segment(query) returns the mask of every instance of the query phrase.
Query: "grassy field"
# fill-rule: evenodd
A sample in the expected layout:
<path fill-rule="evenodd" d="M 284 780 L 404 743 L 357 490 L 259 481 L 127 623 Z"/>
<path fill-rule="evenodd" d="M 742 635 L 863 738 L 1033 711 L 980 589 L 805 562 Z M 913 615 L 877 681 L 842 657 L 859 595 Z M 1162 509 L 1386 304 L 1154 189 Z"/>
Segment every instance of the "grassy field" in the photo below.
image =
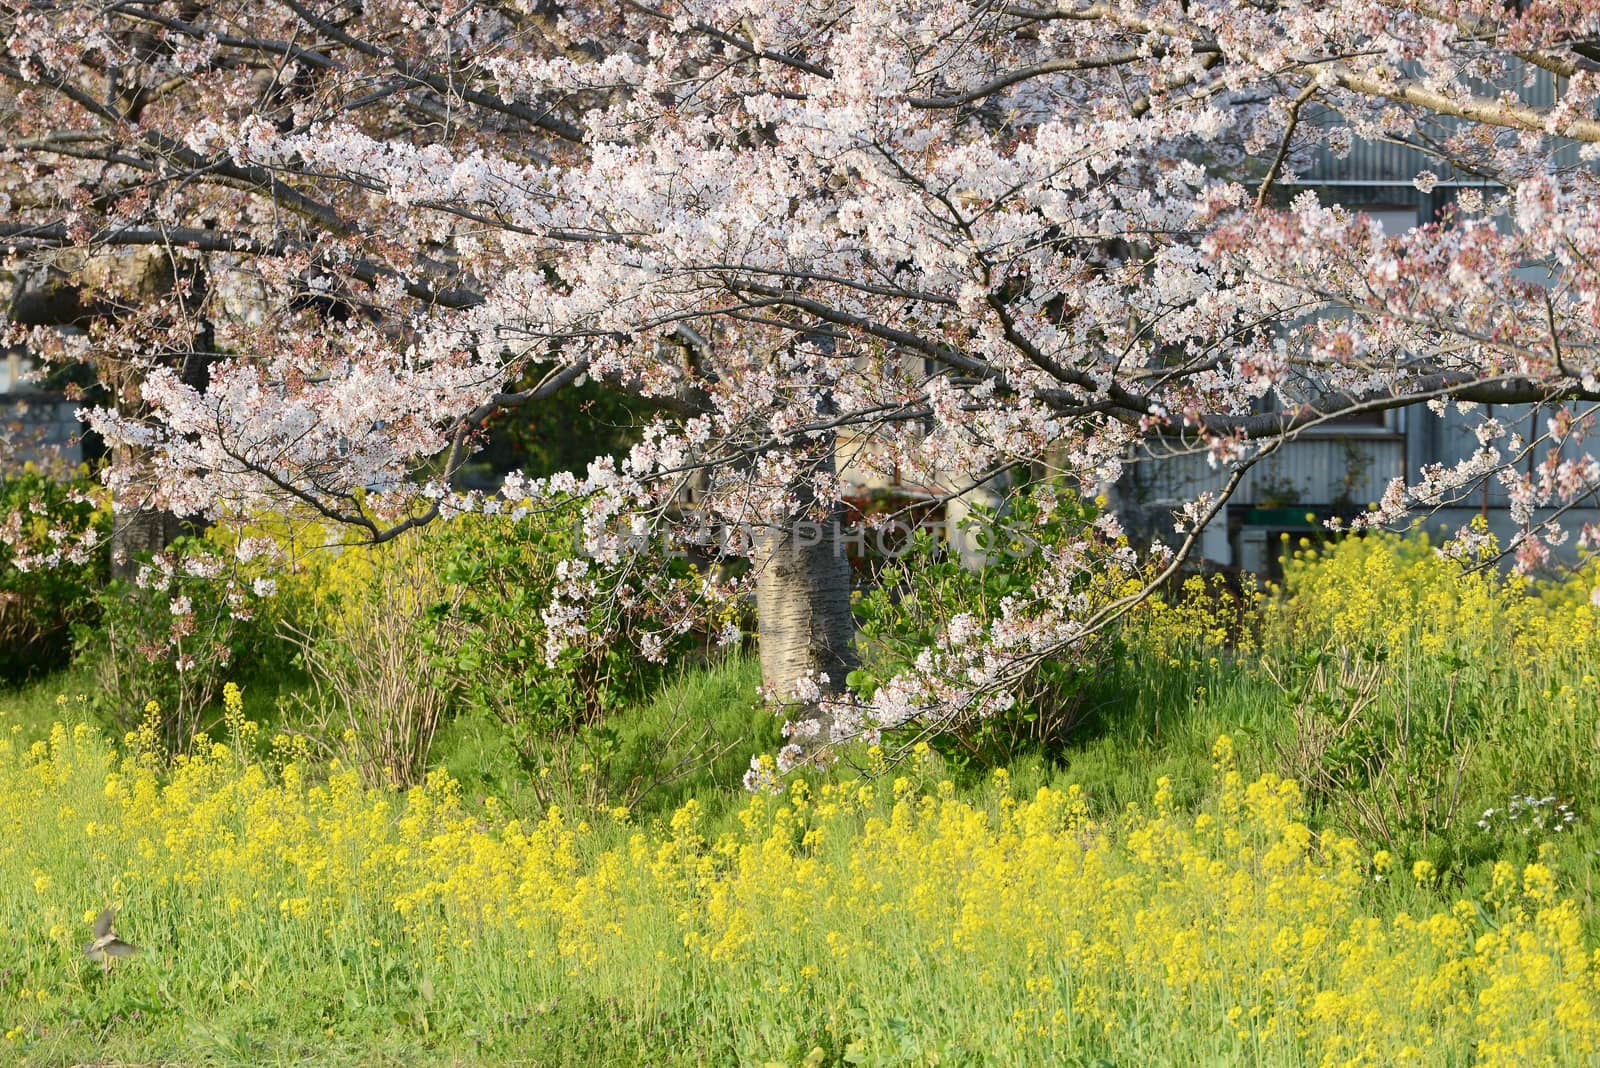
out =
<path fill-rule="evenodd" d="M 1600 643 L 1584 577 L 1544 588 L 1455 573 L 1425 547 L 1373 539 L 1291 561 L 1287 592 L 1249 609 L 1248 628 L 1223 637 L 1198 590 L 1145 616 L 1081 694 L 1083 721 L 1066 745 L 1023 751 L 1000 768 L 960 762 L 950 750 L 859 751 L 828 775 L 795 776 L 780 795 L 745 795 L 736 785 L 750 754 L 774 744 L 773 722 L 754 704 L 755 666 L 740 656 L 683 671 L 614 719 L 603 774 L 549 759 L 533 782 L 493 722 L 462 715 L 444 728 L 427 783 L 406 792 L 375 788 L 259 718 L 249 693 L 230 692 L 210 743 L 169 762 L 151 730 L 112 738 L 77 695 L 89 680 L 69 673 L 0 699 L 0 1062 L 26 1064 L 1351 1064 L 1586 1064 L 1600 1057 L 1600 958 L 1592 884 L 1600 690 L 1589 670 Z M 82 955 L 97 911 L 117 905 L 116 932 L 142 950 L 105 970 Z M 663 777 L 661 757 L 686 722 L 697 725 L 695 751 L 715 757 Z"/>

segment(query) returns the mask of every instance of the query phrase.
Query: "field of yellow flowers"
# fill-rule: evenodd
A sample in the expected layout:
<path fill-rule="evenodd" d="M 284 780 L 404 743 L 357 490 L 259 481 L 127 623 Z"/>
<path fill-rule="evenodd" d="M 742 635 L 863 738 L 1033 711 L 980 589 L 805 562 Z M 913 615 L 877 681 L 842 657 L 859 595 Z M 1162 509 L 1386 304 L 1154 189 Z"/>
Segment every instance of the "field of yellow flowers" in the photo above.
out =
<path fill-rule="evenodd" d="M 1477 663 L 1487 674 L 1467 729 L 1549 777 L 1575 805 L 1595 759 L 1594 609 L 1574 582 L 1548 589 L 1456 574 L 1413 545 L 1373 538 L 1291 560 L 1287 591 L 1260 608 L 1228 667 L 1210 614 L 1180 602 L 1149 623 L 1163 638 L 1205 747 L 1183 783 L 1161 773 L 1183 733 L 1170 724 L 1117 755 L 1121 787 L 1096 786 L 1091 747 L 1066 754 L 1051 775 L 1001 768 L 963 779 L 925 747 L 897 764 L 867 751 L 855 777 L 791 778 L 783 792 L 710 805 L 696 798 L 664 812 L 525 810 L 468 792 L 441 771 L 409 791 L 367 788 L 358 774 L 246 719 L 238 687 L 228 686 L 216 739 L 169 760 L 154 724 L 116 740 L 89 723 L 58 724 L 40 741 L 0 718 L 0 1064 L 656 1064 L 1570 1065 L 1600 1062 L 1600 962 L 1589 883 L 1594 853 L 1573 834 L 1502 835 L 1466 801 L 1423 828 L 1369 823 L 1340 791 L 1371 790 L 1385 768 L 1369 755 L 1310 790 L 1274 769 L 1316 718 L 1312 669 L 1288 686 L 1283 660 L 1364 646 L 1388 674 L 1369 702 L 1363 747 L 1418 764 L 1456 758 L 1388 728 L 1385 709 L 1426 709 L 1420 687 L 1465 694 Z M 1453 791 L 1492 797 L 1521 772 L 1469 746 Z M 103 967 L 83 954 L 97 913 L 116 907 L 115 933 L 140 949 Z M 1280 698 L 1244 713 L 1242 693 Z M 1172 643 L 1193 626 L 1188 652 Z"/>
<path fill-rule="evenodd" d="M 339 1062 L 341 1052 L 370 1063 L 974 1064 L 1103 1059 L 1126 1064 L 1576 1064 L 1600 1053 L 1600 960 L 1584 941 L 1579 911 L 1547 864 L 1500 865 L 1482 898 L 1447 901 L 1426 861 L 1405 872 L 1350 838 L 1308 827 L 1296 784 L 1268 775 L 1247 783 L 1224 736 L 1216 741 L 1214 783 L 1196 812 L 1175 810 L 1166 783 L 1113 819 L 1093 819 L 1080 790 L 1044 788 L 1019 798 L 1002 772 L 971 797 L 916 772 L 814 788 L 797 779 L 783 795 L 750 797 L 723 829 L 707 828 L 692 801 L 655 826 L 573 823 L 554 810 L 536 824 L 464 809 L 456 786 L 441 775 L 404 795 L 364 789 L 347 770 L 314 781 L 292 745 L 252 758 L 252 726 L 232 714 L 233 736 L 163 771 L 137 737 L 124 756 L 86 725 L 22 749 L 0 740 L 0 879 L 15 891 L 0 901 L 2 1058 L 11 1063 L 69 1063 L 96 1049 L 109 1061 Z M 118 904 L 118 933 L 143 950 L 105 970 L 81 956 L 94 912 Z"/>

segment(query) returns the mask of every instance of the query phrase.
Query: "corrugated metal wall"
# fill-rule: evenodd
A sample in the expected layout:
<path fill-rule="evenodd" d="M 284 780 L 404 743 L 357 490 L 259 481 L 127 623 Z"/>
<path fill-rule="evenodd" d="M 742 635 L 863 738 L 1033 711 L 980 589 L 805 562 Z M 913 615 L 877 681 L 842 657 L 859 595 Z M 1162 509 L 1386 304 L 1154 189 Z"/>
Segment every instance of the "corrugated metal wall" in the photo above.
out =
<path fill-rule="evenodd" d="M 1481 176 L 1456 172 L 1454 168 L 1427 153 L 1397 142 L 1356 140 L 1341 158 L 1323 144 L 1316 146 L 1296 169 L 1298 185 L 1361 187 L 1368 186 L 1408 186 L 1421 170 L 1432 170 L 1439 178 L 1439 184 L 1481 186 L 1486 183 Z M 1533 69 L 1530 83 L 1517 89 L 1517 94 L 1525 104 L 1536 107 L 1551 107 L 1565 88 L 1565 81 L 1543 70 Z M 1303 118 L 1311 125 L 1328 127 L 1342 125 L 1345 121 L 1337 112 L 1325 107 L 1308 107 Z M 1461 126 L 1460 120 L 1441 118 L 1438 122 L 1435 137 L 1448 137 Z M 1579 163 L 1578 144 L 1562 151 L 1563 162 L 1571 165 Z M 1495 95 L 1496 91 L 1485 87 L 1484 95 Z"/>
<path fill-rule="evenodd" d="M 1238 505 L 1282 507 L 1299 506 L 1327 508 L 1342 505 L 1360 508 L 1379 499 L 1390 480 L 1403 474 L 1406 456 L 1406 441 L 1396 434 L 1304 438 L 1286 443 L 1276 453 L 1249 470 L 1231 502 Z M 1148 502 L 1191 499 L 1200 492 L 1222 490 L 1231 472 L 1211 468 L 1203 455 L 1188 454 L 1134 463 L 1130 472 L 1134 493 Z"/>
<path fill-rule="evenodd" d="M 29 461 L 42 462 L 58 459 L 75 465 L 82 460 L 81 434 L 84 428 L 74 416 L 80 405 L 53 394 L 0 392 L 0 435 L 12 447 L 0 450 L 0 476 L 13 473 Z"/>

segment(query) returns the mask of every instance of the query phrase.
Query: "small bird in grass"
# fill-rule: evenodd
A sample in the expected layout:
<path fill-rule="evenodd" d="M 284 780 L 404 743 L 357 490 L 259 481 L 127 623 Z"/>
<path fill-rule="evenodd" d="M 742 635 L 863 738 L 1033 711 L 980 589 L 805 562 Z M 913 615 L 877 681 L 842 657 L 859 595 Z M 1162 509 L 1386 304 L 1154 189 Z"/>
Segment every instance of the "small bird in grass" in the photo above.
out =
<path fill-rule="evenodd" d="M 99 914 L 93 925 L 94 940 L 84 946 L 83 952 L 89 959 L 101 963 L 105 970 L 109 972 L 113 958 L 127 957 L 139 951 L 139 947 L 125 941 L 114 933 L 115 908 L 108 907 Z"/>

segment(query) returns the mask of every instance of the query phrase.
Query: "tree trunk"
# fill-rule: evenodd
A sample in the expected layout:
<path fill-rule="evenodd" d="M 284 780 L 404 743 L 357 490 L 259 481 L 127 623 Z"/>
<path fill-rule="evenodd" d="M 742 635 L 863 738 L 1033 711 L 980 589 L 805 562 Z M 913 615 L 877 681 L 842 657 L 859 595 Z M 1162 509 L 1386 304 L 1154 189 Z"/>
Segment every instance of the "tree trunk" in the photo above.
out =
<path fill-rule="evenodd" d="M 138 554 L 159 552 L 181 536 L 201 533 L 205 523 L 179 516 L 167 510 L 149 507 L 144 499 L 114 501 L 110 553 L 112 579 L 134 580 L 139 568 Z M 188 265 L 178 274 L 171 273 L 165 260 L 125 267 L 137 295 L 152 300 L 173 287 L 181 286 L 179 302 L 183 316 L 197 316 L 206 296 L 206 276 L 198 264 Z M 198 332 L 185 349 L 160 353 L 156 361 L 178 365 L 180 381 L 200 393 L 208 389 L 210 368 L 214 358 L 214 330 L 209 320 L 199 319 Z M 141 394 L 145 369 L 136 362 L 102 361 L 101 378 L 112 392 L 120 414 L 141 419 L 147 412 Z"/>
<path fill-rule="evenodd" d="M 851 571 L 840 534 L 842 508 L 837 506 L 819 517 L 810 478 L 803 478 L 796 488 L 800 505 L 796 513 L 758 539 L 752 557 L 757 573 L 756 595 L 759 651 L 764 687 L 786 708 L 790 722 L 818 721 L 818 732 L 791 739 L 808 750 L 828 741 L 832 723 L 810 694 L 809 682 L 815 682 L 824 697 L 842 692 L 848 673 L 857 666 L 851 605 Z M 830 444 L 827 457 L 812 469 L 833 473 L 834 462 Z"/>
<path fill-rule="evenodd" d="M 159 552 L 185 532 L 183 522 L 172 513 L 164 510 L 140 507 L 129 508 L 117 506 L 114 502 L 114 520 L 110 539 L 111 575 L 113 579 L 134 580 L 140 567 L 136 554 Z"/>

